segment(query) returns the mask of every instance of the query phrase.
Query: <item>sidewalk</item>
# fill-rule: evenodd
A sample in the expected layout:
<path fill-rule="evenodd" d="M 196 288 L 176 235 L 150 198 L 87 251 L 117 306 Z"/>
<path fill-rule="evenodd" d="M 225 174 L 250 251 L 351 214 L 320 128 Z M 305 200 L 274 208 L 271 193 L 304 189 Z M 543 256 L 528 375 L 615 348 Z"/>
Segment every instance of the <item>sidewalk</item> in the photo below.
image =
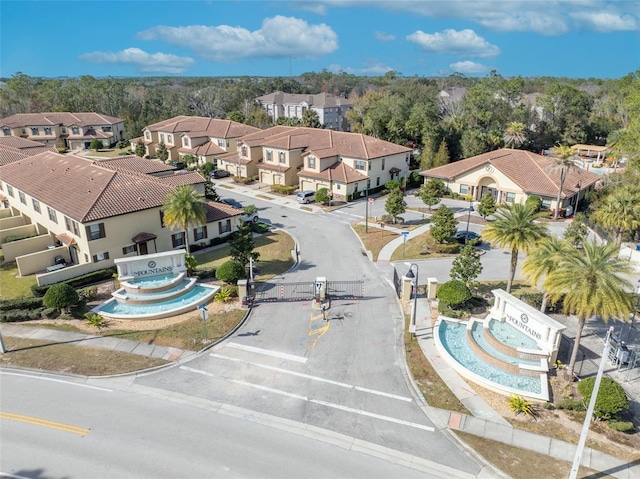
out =
<path fill-rule="evenodd" d="M 520 448 L 529 450 L 572 463 L 576 452 L 577 445 L 521 430 L 515 428 L 493 409 L 440 357 L 433 340 L 435 318 L 438 313 L 432 310 L 427 298 L 419 298 L 417 303 L 416 320 L 416 337 L 425 356 L 447 385 L 467 409 L 471 412 L 472 416 L 462 414 L 455 412 L 430 408 L 429 414 L 434 414 L 451 429 L 458 430 Z M 640 477 L 640 463 L 630 463 L 589 448 L 584 448 L 581 465 L 621 479 L 632 479 Z"/>
<path fill-rule="evenodd" d="M 52 329 L 27 326 L 11 323 L 1 323 L 0 330 L 3 336 L 33 339 L 65 344 L 66 343 L 82 347 L 103 349 L 162 359 L 169 361 L 188 360 L 198 353 L 171 347 L 152 345 L 126 339 L 122 339 L 112 336 L 101 336 L 59 331 Z"/>

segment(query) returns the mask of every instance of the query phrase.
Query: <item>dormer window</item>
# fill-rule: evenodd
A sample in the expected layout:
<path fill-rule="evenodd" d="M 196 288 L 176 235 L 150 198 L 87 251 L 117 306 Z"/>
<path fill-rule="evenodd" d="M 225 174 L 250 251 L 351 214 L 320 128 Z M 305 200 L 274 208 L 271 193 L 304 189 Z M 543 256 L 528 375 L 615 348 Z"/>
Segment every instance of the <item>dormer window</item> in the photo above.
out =
<path fill-rule="evenodd" d="M 46 127 L 44 128 L 45 134 L 46 135 L 51 135 L 51 127 Z"/>
<path fill-rule="evenodd" d="M 183 139 L 183 146 L 188 147 L 189 147 L 189 139 L 185 137 Z"/>
<path fill-rule="evenodd" d="M 172 144 L 173 144 L 173 140 L 172 135 L 167 135 L 167 143 Z"/>
<path fill-rule="evenodd" d="M 280 153 L 279 151 L 279 162 L 281 163 L 285 163 L 285 153 L 281 151 Z"/>
<path fill-rule="evenodd" d="M 78 134 L 79 130 L 77 126 L 72 126 L 72 133 L 74 134 Z"/>
<path fill-rule="evenodd" d="M 244 144 L 241 148 L 242 156 L 245 157 L 247 156 L 247 148 Z"/>
<path fill-rule="evenodd" d="M 267 157 L 267 161 L 270 162 L 272 161 L 272 150 L 267 150 L 266 153 Z"/>
<path fill-rule="evenodd" d="M 39 135 L 39 129 L 36 127 L 31 127 L 31 133 L 34 137 L 35 136 Z"/>
<path fill-rule="evenodd" d="M 146 131 L 145 134 L 145 139 L 147 140 L 151 140 L 151 135 L 149 131 Z"/>
<path fill-rule="evenodd" d="M 10 136 L 10 128 L 8 127 L 4 127 L 3 130 L 4 136 Z"/>

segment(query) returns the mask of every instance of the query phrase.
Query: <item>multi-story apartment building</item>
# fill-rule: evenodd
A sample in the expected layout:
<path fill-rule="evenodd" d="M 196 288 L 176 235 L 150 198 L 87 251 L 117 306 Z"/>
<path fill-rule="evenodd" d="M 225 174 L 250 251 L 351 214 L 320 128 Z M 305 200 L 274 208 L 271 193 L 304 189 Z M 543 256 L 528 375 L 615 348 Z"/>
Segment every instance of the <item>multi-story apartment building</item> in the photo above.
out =
<path fill-rule="evenodd" d="M 132 146 L 134 150 L 138 142 L 144 142 L 147 155 L 157 156 L 159 145 L 164 144 L 168 154 L 167 162 L 180 161 L 180 157 L 187 155 L 195 156 L 199 163 L 214 162 L 217 156 L 236 150 L 236 139 L 259 130 L 258 128 L 227 120 L 202 117 L 180 116 L 150 125 L 144 128 L 142 137 L 132 140 Z"/>
<path fill-rule="evenodd" d="M 305 112 L 310 109 L 316 112 L 320 123 L 325 128 L 340 131 L 350 131 L 350 126 L 344 115 L 353 107 L 353 102 L 341 97 L 326 93 L 321 93 L 313 95 L 301 94 L 292 94 L 280 92 L 275 92 L 259 97 L 255 100 L 275 123 L 280 117 L 289 118 L 296 118 L 301 121 Z"/>
<path fill-rule="evenodd" d="M 33 113 L 15 114 L 0 120 L 0 127 L 4 137 L 13 136 L 35 141 L 48 146 L 55 146 L 72 150 L 89 149 L 91 142 L 95 139 L 100 140 L 105 147 L 113 146 L 119 141 L 124 139 L 124 120 L 92 112 L 77 113 L 61 112 L 48 112 L 46 113 Z"/>
<path fill-rule="evenodd" d="M 169 193 L 178 185 L 191 184 L 202 192 L 205 179 L 198 174 L 169 171 L 163 163 L 130 157 L 98 162 L 72 155 L 45 152 L 0 166 L 0 199 L 4 207 L 0 211 L 0 241 L 6 261 L 16 260 L 21 276 L 36 273 L 40 284 L 47 284 L 113 265 L 114 259 L 181 248 L 187 244 L 206 244 L 213 238 L 228 235 L 242 222 L 242 211 L 221 203 L 208 202 L 206 206 L 206 223 L 189 229 L 187 233 L 167 227 L 163 221 L 163 204 Z M 48 273 L 56 256 L 62 256 L 71 266 Z"/>
<path fill-rule="evenodd" d="M 330 130 L 299 127 L 277 126 L 242 137 L 238 141 L 238 151 L 219 158 L 219 166 L 236 176 L 249 177 L 257 176 L 259 181 L 264 183 L 297 186 L 302 190 L 316 190 L 327 187 L 337 199 L 348 200 L 365 191 L 383 186 L 388 180 L 407 178 L 411 149 L 365 135 Z"/>

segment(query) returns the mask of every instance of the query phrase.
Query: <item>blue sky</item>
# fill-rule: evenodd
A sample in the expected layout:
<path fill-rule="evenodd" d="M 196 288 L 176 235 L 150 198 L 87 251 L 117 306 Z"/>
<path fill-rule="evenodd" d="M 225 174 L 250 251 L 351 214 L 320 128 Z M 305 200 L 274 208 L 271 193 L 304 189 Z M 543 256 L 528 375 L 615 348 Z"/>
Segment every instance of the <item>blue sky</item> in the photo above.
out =
<path fill-rule="evenodd" d="M 640 68 L 640 1 L 489 0 L 398 0 L 378 1 L 356 0 L 309 0 L 109 1 L 0 0 L 0 77 L 9 77 L 19 71 L 31 76 L 55 77 L 87 75 L 98 76 L 286 76 L 325 70 L 375 76 L 394 70 L 406 76 L 444 76 L 457 72 L 469 76 L 483 76 L 493 69 L 504 76 L 535 76 L 619 78 Z"/>

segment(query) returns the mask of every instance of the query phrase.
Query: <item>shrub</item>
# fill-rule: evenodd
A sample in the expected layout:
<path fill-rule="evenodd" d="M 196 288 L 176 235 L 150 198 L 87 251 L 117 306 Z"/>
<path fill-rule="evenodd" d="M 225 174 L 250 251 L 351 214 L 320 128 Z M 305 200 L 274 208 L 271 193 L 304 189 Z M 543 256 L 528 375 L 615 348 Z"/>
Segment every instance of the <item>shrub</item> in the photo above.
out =
<path fill-rule="evenodd" d="M 445 302 L 454 308 L 468 301 L 472 296 L 471 292 L 467 286 L 461 280 L 450 280 L 442 285 L 438 290 L 436 294 L 438 299 Z"/>
<path fill-rule="evenodd" d="M 221 289 L 228 291 L 231 297 L 238 297 L 238 286 L 236 285 L 228 285 L 224 287 Z"/>
<path fill-rule="evenodd" d="M 444 301 L 439 301 L 438 306 L 439 311 L 442 315 L 447 317 L 461 319 L 464 315 L 464 311 L 452 309 L 450 305 Z"/>
<path fill-rule="evenodd" d="M 594 417 L 597 419 L 609 419 L 619 413 L 629 409 L 629 402 L 624 390 L 618 383 L 607 377 L 603 377 L 599 389 L 594 411 Z M 578 383 L 578 390 L 584 396 L 585 403 L 589 404 L 596 377 L 592 377 L 583 380 Z"/>
<path fill-rule="evenodd" d="M 252 232 L 256 233 L 261 234 L 267 233 L 269 230 L 269 225 L 266 224 L 261 222 L 253 223 L 252 221 L 251 226 L 251 228 Z"/>
<path fill-rule="evenodd" d="M 106 320 L 100 315 L 96 313 L 92 312 L 88 312 L 84 314 L 85 322 L 90 325 L 96 327 L 100 330 L 106 326 Z"/>
<path fill-rule="evenodd" d="M 34 309 L 39 308 L 43 306 L 42 302 L 42 298 L 38 297 L 33 297 L 31 298 L 19 298 L 17 299 L 0 301 L 0 311 L 7 311 L 15 309 Z"/>
<path fill-rule="evenodd" d="M 80 290 L 78 293 L 80 300 L 86 303 L 95 300 L 97 297 L 97 287 L 93 286 L 92 287 L 88 287 Z"/>
<path fill-rule="evenodd" d="M 58 283 L 51 286 L 45 294 L 42 301 L 44 306 L 51 308 L 55 308 L 61 311 L 63 311 L 79 302 L 79 296 L 75 289 L 69 285 L 64 283 Z"/>
<path fill-rule="evenodd" d="M 527 206 L 531 206 L 534 210 L 536 213 L 540 211 L 542 207 L 542 201 L 540 197 L 533 195 L 527 198 L 525 202 L 526 207 Z"/>
<path fill-rule="evenodd" d="M 32 234 L 7 236 L 4 240 L 3 243 L 8 243 L 25 239 L 35 237 L 40 235 L 36 233 Z"/>
<path fill-rule="evenodd" d="M 326 188 L 321 188 L 316 191 L 315 196 L 316 201 L 323 204 L 327 204 L 328 203 L 330 199 L 328 195 L 328 189 Z"/>
<path fill-rule="evenodd" d="M 41 318 L 46 319 L 52 319 L 58 316 L 57 311 L 55 308 L 45 308 L 41 310 L 40 314 Z"/>
<path fill-rule="evenodd" d="M 296 187 L 292 186 L 288 186 L 284 185 L 275 184 L 270 186 L 270 188 L 272 192 L 284 195 L 289 195 L 293 193 L 296 188 Z"/>
<path fill-rule="evenodd" d="M 0 312 L 0 322 L 19 322 L 35 320 L 40 319 L 42 314 L 43 308 L 39 308 L 35 309 L 17 309 L 5 311 Z"/>
<path fill-rule="evenodd" d="M 460 251 L 460 244 L 456 243 L 446 244 L 447 243 L 441 244 L 436 243 L 433 247 L 436 253 L 449 254 L 458 254 Z"/>
<path fill-rule="evenodd" d="M 216 276 L 216 270 L 214 269 L 211 269 L 207 270 L 198 270 L 196 273 L 196 277 L 200 280 L 204 279 L 215 278 Z"/>
<path fill-rule="evenodd" d="M 237 261 L 233 260 L 229 260 L 221 265 L 216 271 L 216 276 L 218 279 L 227 283 L 236 284 L 238 280 L 246 277 L 246 271 L 244 265 Z"/>
<path fill-rule="evenodd" d="M 537 416 L 536 406 L 532 403 L 526 400 L 521 396 L 517 395 L 513 395 L 509 397 L 508 402 L 510 410 L 514 412 L 516 415 L 521 414 L 531 417 L 535 419 Z"/>
<path fill-rule="evenodd" d="M 557 409 L 571 410 L 576 411 L 585 411 L 586 409 L 583 401 L 578 399 L 570 398 L 565 398 L 556 405 Z"/>
<path fill-rule="evenodd" d="M 224 289 L 221 289 L 215 294 L 214 299 L 216 302 L 220 302 L 225 303 L 230 301 L 231 299 L 231 292 L 227 289 L 222 288 Z"/>
<path fill-rule="evenodd" d="M 613 430 L 621 432 L 630 434 L 634 432 L 634 426 L 633 422 L 625 421 L 620 421 L 612 420 L 607 422 L 607 425 Z"/>
<path fill-rule="evenodd" d="M 394 218 L 393 216 L 388 214 L 385 214 L 380 217 L 380 222 L 387 224 L 391 224 L 394 222 Z"/>

